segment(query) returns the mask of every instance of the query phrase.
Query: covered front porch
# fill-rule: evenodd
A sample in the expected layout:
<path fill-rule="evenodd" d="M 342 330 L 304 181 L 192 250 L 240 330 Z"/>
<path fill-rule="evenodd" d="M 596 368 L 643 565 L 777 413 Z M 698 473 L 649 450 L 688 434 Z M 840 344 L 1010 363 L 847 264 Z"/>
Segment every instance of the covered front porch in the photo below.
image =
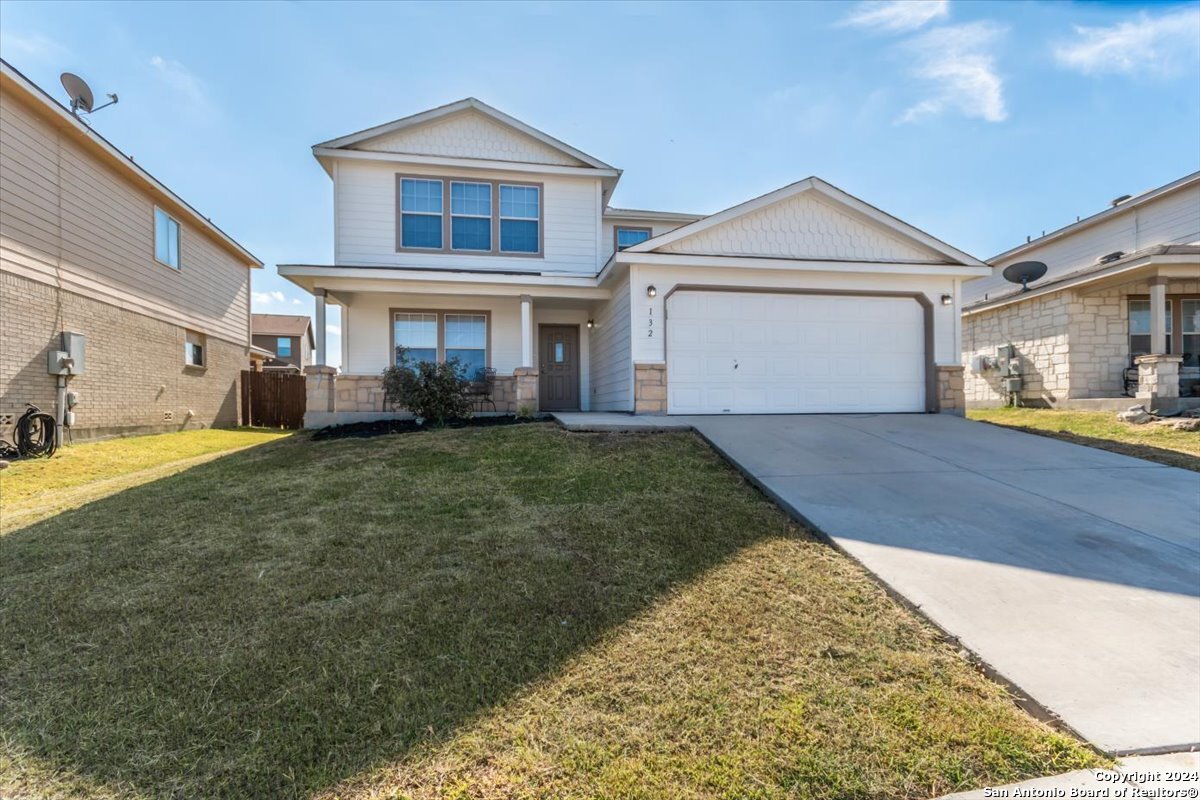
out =
<path fill-rule="evenodd" d="M 569 276 L 515 275 L 354 268 L 281 266 L 295 282 L 310 282 L 317 315 L 316 365 L 309 368 L 309 393 L 305 427 L 375 420 L 404 414 L 386 405 L 380 375 L 405 352 L 412 361 L 459 361 L 467 378 L 476 384 L 475 408 L 478 414 L 590 410 L 594 307 L 610 298 L 610 290 L 597 287 L 594 279 Z M 331 367 L 325 316 L 330 305 L 341 308 L 340 368 Z"/>

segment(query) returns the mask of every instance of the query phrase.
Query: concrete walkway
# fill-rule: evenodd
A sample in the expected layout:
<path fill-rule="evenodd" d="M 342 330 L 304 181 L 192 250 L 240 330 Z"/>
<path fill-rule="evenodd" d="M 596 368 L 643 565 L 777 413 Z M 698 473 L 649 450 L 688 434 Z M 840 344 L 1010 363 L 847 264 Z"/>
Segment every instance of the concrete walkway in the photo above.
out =
<path fill-rule="evenodd" d="M 1084 770 L 997 787 L 981 787 L 975 790 L 945 796 L 940 800 L 981 800 L 985 798 L 1008 797 L 1196 797 L 1200 792 L 1200 779 L 1194 777 L 1200 769 L 1200 753 L 1193 752 L 1165 755 L 1122 758 L 1114 770 Z"/>
<path fill-rule="evenodd" d="M 1200 474 L 946 415 L 735 416 L 665 417 L 584 414 L 559 416 L 569 428 L 589 430 L 645 430 L 692 427 L 789 512 L 816 527 L 1042 707 L 1101 749 L 1114 754 L 1161 752 L 1200 743 Z"/>

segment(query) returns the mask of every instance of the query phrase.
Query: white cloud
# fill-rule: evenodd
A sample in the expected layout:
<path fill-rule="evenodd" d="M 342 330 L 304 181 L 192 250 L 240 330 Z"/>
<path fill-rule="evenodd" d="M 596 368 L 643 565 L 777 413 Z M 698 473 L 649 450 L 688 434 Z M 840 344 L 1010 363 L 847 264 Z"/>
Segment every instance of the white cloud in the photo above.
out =
<path fill-rule="evenodd" d="M 286 302 L 286 296 L 280 291 L 271 291 L 267 292 L 252 292 L 252 301 L 257 304 L 264 305 L 270 305 L 274 303 L 278 303 L 282 304 Z"/>
<path fill-rule="evenodd" d="M 1061 66 L 1089 75 L 1109 73 L 1170 75 L 1178 73 L 1184 63 L 1194 61 L 1200 53 L 1200 7 L 1194 6 L 1154 17 L 1143 13 L 1109 27 L 1074 26 L 1076 37 L 1055 47 L 1054 55 Z"/>
<path fill-rule="evenodd" d="M 293 298 L 291 302 L 292 302 L 293 305 L 304 305 L 303 301 L 297 298 Z"/>
<path fill-rule="evenodd" d="M 333 324 L 327 324 L 326 329 L 327 333 L 334 336 L 340 336 L 341 332 L 340 326 Z"/>
<path fill-rule="evenodd" d="M 6 29 L 0 32 L 0 51 L 3 51 L 5 59 L 11 61 L 27 60 L 32 61 L 43 61 L 62 60 L 68 53 L 67 49 L 59 43 L 41 34 L 36 33 L 26 34 L 16 33 Z M 21 64 L 17 63 L 18 69 Z"/>
<path fill-rule="evenodd" d="M 215 111 L 215 107 L 209 96 L 208 90 L 204 83 L 179 62 L 156 55 L 150 59 L 150 63 L 156 70 L 164 83 L 179 96 L 181 106 L 186 105 L 193 112 L 201 116 L 210 115 Z"/>
<path fill-rule="evenodd" d="M 1003 80 L 996 72 L 993 51 L 1007 29 L 992 22 L 981 21 L 966 24 L 938 27 L 912 39 L 903 46 L 916 57 L 913 75 L 927 83 L 934 91 L 933 95 L 908 108 L 897 122 L 908 122 L 949 111 L 957 111 L 965 116 L 993 122 L 1003 121 L 1007 116 L 1003 92 Z"/>
<path fill-rule="evenodd" d="M 949 0 L 867 0 L 856 5 L 854 9 L 841 21 L 841 25 L 871 29 L 882 32 L 897 33 L 913 31 L 918 29 L 932 21 L 949 17 Z"/>

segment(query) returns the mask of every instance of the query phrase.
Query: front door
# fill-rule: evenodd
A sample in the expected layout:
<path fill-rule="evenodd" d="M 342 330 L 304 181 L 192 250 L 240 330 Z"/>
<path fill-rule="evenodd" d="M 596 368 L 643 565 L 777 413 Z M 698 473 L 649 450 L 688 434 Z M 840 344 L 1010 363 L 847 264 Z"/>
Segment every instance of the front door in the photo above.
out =
<path fill-rule="evenodd" d="M 554 325 L 541 325 L 539 329 L 539 405 L 541 410 L 579 410 L 580 401 L 579 330 L 577 326 Z"/>

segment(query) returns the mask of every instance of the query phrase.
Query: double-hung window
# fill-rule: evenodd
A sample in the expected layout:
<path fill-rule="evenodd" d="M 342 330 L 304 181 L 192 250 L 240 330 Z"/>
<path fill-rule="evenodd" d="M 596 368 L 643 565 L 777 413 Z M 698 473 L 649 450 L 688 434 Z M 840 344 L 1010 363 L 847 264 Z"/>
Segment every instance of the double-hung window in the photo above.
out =
<path fill-rule="evenodd" d="M 641 243 L 649 239 L 651 235 L 651 230 L 647 228 L 616 227 L 615 232 L 615 246 L 618 251 Z"/>
<path fill-rule="evenodd" d="M 185 339 L 184 362 L 186 366 L 200 368 L 205 367 L 205 336 L 200 333 L 192 331 L 185 331 Z"/>
<path fill-rule="evenodd" d="M 1129 347 L 1131 357 L 1150 354 L 1152 343 L 1151 314 L 1150 299 L 1129 299 L 1128 304 Z M 1172 301 L 1167 298 L 1164 312 L 1166 340 L 1166 352 L 1172 352 Z"/>
<path fill-rule="evenodd" d="M 1183 366 L 1190 367 L 1200 367 L 1200 299 L 1183 299 L 1181 303 L 1181 326 Z"/>
<path fill-rule="evenodd" d="M 540 253 L 540 187 L 534 186 L 499 184 L 499 211 L 500 251 L 504 253 Z"/>
<path fill-rule="evenodd" d="M 490 251 L 492 234 L 492 187 L 490 183 L 465 182 L 451 182 L 451 249 L 458 251 Z"/>
<path fill-rule="evenodd" d="M 443 248 L 443 184 L 441 180 L 431 179 L 401 178 L 401 247 L 408 248 L 435 249 L 439 250 Z"/>
<path fill-rule="evenodd" d="M 180 227 L 179 222 L 160 209 L 154 208 L 155 224 L 155 257 L 157 261 L 175 269 L 180 269 Z"/>
<path fill-rule="evenodd" d="M 277 337 L 276 348 L 276 355 L 281 358 L 286 358 L 291 356 L 291 337 Z"/>
<path fill-rule="evenodd" d="M 408 363 L 447 361 L 454 358 L 459 361 L 464 378 L 473 379 L 487 364 L 488 314 L 481 312 L 446 312 L 394 311 L 393 322 L 394 361 L 399 366 L 401 353 L 406 351 Z"/>

